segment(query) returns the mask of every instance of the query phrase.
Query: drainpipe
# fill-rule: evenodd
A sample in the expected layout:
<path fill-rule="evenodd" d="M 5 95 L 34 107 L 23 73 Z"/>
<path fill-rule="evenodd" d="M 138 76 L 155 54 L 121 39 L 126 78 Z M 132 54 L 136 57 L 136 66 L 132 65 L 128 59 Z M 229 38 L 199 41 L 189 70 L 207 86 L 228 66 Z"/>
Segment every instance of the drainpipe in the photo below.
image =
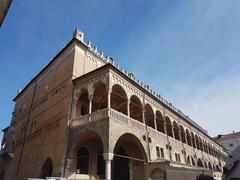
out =
<path fill-rule="evenodd" d="M 66 132 L 67 136 L 66 138 L 67 140 L 67 144 L 65 152 L 64 165 L 63 170 L 62 177 L 65 177 L 66 175 L 66 170 L 67 162 L 68 152 L 71 145 L 70 136 L 71 138 L 70 122 L 72 120 L 73 114 L 72 115 L 73 107 L 73 102 L 75 91 L 74 84 L 72 84 L 72 94 L 70 102 L 70 108 L 68 114 L 68 121 L 67 134 Z"/>
<path fill-rule="evenodd" d="M 28 126 L 30 120 L 32 109 L 35 96 L 35 94 L 37 86 L 37 82 L 35 79 L 34 84 L 35 82 L 34 90 L 31 103 L 29 110 L 30 108 L 27 120 L 26 127 L 24 135 L 23 142 L 22 146 L 19 160 L 17 168 L 17 177 L 19 174 L 20 166 L 21 164 L 23 151 L 26 139 L 27 134 Z"/>

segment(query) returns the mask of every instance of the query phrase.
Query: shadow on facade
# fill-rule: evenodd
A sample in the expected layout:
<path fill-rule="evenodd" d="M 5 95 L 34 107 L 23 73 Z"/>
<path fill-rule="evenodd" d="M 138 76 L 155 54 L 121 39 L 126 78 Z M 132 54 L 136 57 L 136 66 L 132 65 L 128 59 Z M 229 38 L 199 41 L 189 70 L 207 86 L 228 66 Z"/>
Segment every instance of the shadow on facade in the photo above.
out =
<path fill-rule="evenodd" d="M 198 180 L 214 180 L 213 177 L 212 177 L 208 175 L 204 175 L 202 174 L 198 176 L 197 179 Z"/>

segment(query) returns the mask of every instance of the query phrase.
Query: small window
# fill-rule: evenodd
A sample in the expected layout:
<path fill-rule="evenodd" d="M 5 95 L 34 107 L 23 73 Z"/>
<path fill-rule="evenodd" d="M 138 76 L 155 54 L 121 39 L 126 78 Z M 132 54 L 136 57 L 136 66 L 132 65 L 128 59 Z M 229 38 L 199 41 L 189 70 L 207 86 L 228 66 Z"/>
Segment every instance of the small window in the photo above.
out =
<path fill-rule="evenodd" d="M 164 158 L 164 152 L 163 148 L 160 148 L 161 153 L 161 157 Z"/>
<path fill-rule="evenodd" d="M 175 158 L 177 162 L 181 162 L 181 159 L 180 154 L 176 153 L 175 154 Z"/>
<path fill-rule="evenodd" d="M 160 149 L 157 145 L 156 148 L 156 155 L 159 159 L 161 157 L 160 153 Z"/>

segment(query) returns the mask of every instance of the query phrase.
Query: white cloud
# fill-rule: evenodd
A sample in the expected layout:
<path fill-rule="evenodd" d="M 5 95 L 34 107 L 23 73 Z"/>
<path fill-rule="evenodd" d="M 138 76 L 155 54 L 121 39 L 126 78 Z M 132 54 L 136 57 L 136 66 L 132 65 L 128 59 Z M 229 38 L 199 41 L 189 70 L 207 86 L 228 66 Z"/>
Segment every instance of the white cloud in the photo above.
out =
<path fill-rule="evenodd" d="M 184 82 L 176 85 L 172 92 L 169 92 L 167 96 L 174 97 L 173 101 L 177 106 L 189 115 L 195 122 L 199 123 L 202 127 L 208 131 L 210 135 L 214 136 L 218 134 L 225 133 L 229 133 L 233 131 L 233 130 L 238 131 L 240 130 L 240 120 L 239 116 L 240 106 L 240 70 L 235 70 L 221 75 L 215 78 L 209 82 L 204 83 L 200 86 L 194 87 L 192 83 L 184 84 Z"/>

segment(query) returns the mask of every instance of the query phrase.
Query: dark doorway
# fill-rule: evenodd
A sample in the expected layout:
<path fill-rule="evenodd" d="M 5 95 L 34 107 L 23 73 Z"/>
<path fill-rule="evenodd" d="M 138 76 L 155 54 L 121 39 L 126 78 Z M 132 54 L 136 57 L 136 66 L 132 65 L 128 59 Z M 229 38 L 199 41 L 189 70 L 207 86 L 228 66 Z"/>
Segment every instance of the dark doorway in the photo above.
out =
<path fill-rule="evenodd" d="M 41 178 L 51 177 L 52 176 L 52 172 L 53 168 L 52 161 L 50 158 L 48 158 L 44 161 L 41 171 Z"/>
<path fill-rule="evenodd" d="M 197 180 L 214 180 L 213 177 L 206 175 L 201 174 L 201 176 L 200 174 L 197 178 Z"/>
<path fill-rule="evenodd" d="M 83 147 L 79 148 L 77 155 L 77 173 L 80 174 L 88 174 L 89 168 L 89 152 L 87 148 L 86 147 Z"/>
<path fill-rule="evenodd" d="M 128 156 L 125 150 L 121 147 L 119 147 L 115 154 L 113 161 L 113 180 L 127 180 L 131 179 L 129 177 L 129 162 L 128 158 L 125 158 Z M 126 157 L 123 157 L 124 156 Z"/>
<path fill-rule="evenodd" d="M 0 180 L 4 180 L 4 172 L 3 170 L 0 174 Z"/>

